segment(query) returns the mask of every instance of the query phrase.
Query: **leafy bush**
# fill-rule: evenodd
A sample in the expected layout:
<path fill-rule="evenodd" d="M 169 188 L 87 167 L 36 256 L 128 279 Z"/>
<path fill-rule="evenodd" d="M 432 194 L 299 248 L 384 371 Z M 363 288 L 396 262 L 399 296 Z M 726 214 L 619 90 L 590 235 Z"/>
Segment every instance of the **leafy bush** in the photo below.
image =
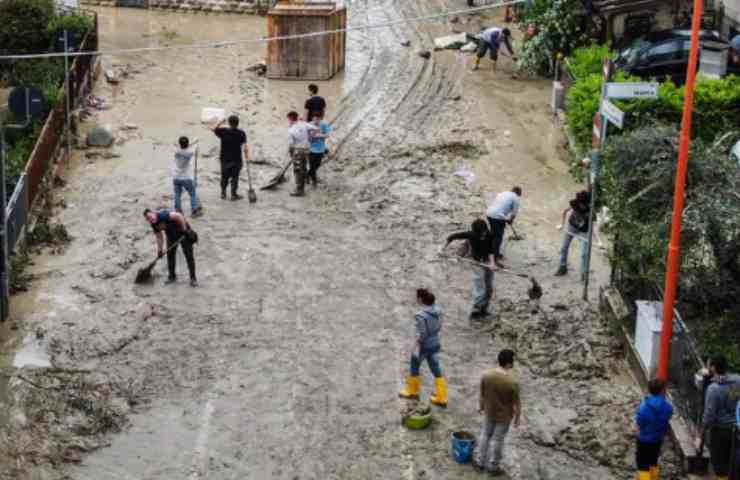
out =
<path fill-rule="evenodd" d="M 575 49 L 567 59 L 567 67 L 570 72 L 576 79 L 580 79 L 592 74 L 603 75 L 602 66 L 604 58 L 612 56 L 612 52 L 608 45 L 593 44 L 590 46 Z"/>
<path fill-rule="evenodd" d="M 582 25 L 583 19 L 581 13 L 582 5 L 580 0 L 535 0 L 531 8 L 525 11 L 521 18 L 523 23 L 527 24 L 532 23 L 539 29 L 539 33 L 524 44 L 519 62 L 519 68 L 529 73 L 544 74 L 550 74 L 557 54 L 567 55 L 575 48 L 587 42 L 588 38 Z"/>
<path fill-rule="evenodd" d="M 50 41 L 47 32 L 47 25 L 54 15 L 55 8 L 53 0 L 1 0 L 0 6 L 0 54 L 25 54 L 43 52 L 49 47 Z"/>
<path fill-rule="evenodd" d="M 90 31 L 94 28 L 94 22 L 92 18 L 86 15 L 68 14 L 53 17 L 47 26 L 47 32 L 51 35 L 66 30 L 71 34 L 76 34 L 81 36 Z"/>
<path fill-rule="evenodd" d="M 738 166 L 728 158 L 727 152 L 716 149 L 699 140 L 693 144 L 689 161 L 683 220 L 681 253 L 682 257 L 679 298 L 685 318 L 700 335 L 699 340 L 706 353 L 723 352 L 740 361 L 740 351 L 737 346 L 740 339 L 740 270 L 740 197 L 737 193 L 740 182 Z M 612 138 L 603 151 L 603 166 L 600 179 L 602 197 L 610 210 L 609 230 L 615 234 L 615 254 L 610 262 L 618 273 L 618 285 L 627 298 L 634 300 L 645 294 L 640 288 L 647 283 L 662 286 L 665 274 L 676 166 L 678 133 L 676 127 L 652 126 L 635 130 Z"/>
<path fill-rule="evenodd" d="M 571 72 L 576 72 L 577 79 L 574 85 L 568 90 L 566 116 L 569 128 L 575 138 L 579 153 L 583 154 L 590 148 L 591 142 L 593 117 L 598 110 L 602 81 L 601 68 L 603 56 L 602 47 L 592 46 L 575 50 L 569 60 Z M 694 118 L 692 132 L 693 136 L 708 142 L 712 141 L 717 134 L 729 130 L 740 128 L 740 77 L 730 76 L 721 79 L 699 78 L 695 90 Z M 626 113 L 625 130 L 632 130 L 659 121 L 672 124 L 680 124 L 682 115 L 684 92 L 684 87 L 679 87 L 669 81 L 660 84 L 658 98 L 652 99 L 621 101 L 613 101 Z M 636 78 L 629 78 L 618 71 L 613 81 L 641 81 Z M 615 129 L 610 129 L 610 136 L 624 133 Z"/>

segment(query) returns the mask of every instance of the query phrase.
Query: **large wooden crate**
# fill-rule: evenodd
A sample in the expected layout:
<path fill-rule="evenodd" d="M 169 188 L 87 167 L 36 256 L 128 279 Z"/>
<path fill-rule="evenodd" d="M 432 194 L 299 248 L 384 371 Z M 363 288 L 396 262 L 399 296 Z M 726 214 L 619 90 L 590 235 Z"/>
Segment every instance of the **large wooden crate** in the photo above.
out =
<path fill-rule="evenodd" d="M 346 32 L 335 33 L 296 39 L 272 41 L 268 43 L 267 64 L 267 78 L 278 79 L 328 80 L 345 67 Z M 346 10 L 343 6 L 339 7 L 333 2 L 309 2 L 281 1 L 268 12 L 268 32 L 270 37 L 289 36 L 342 29 L 346 28 Z"/>

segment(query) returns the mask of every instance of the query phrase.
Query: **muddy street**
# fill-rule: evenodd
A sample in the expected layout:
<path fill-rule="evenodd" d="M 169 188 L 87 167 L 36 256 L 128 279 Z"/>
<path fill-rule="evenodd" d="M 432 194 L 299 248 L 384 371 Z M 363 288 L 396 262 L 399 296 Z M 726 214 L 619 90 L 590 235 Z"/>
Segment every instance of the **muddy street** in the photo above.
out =
<path fill-rule="evenodd" d="M 471 58 L 453 51 L 435 52 L 428 61 L 417 55 L 435 36 L 450 33 L 451 23 L 438 23 L 348 34 L 347 71 L 319 87 L 327 99 L 334 154 L 321 170 L 323 183 L 304 198 L 289 197 L 290 181 L 274 191 L 259 191 L 257 204 L 220 200 L 217 140 L 199 121 L 202 107 L 221 107 L 239 114 L 253 148 L 255 185 L 263 185 L 286 160 L 286 111 L 302 109 L 307 82 L 271 82 L 246 69 L 264 57 L 263 45 L 103 57 L 103 66 L 128 71 L 117 88 L 100 79 L 95 93 L 111 105 L 85 124 L 111 124 L 118 132 L 113 158 L 95 157 L 80 149 L 65 174 L 66 185 L 53 193 L 65 201 L 53 212 L 74 239 L 59 253 L 46 252 L 34 258 L 32 289 L 13 298 L 14 331 L 7 334 L 2 361 L 7 369 L 20 352 L 54 368 L 23 368 L 8 384 L 8 431 L 16 441 L 3 443 L 4 475 L 21 479 L 425 479 L 480 478 L 469 465 L 458 465 L 447 454 L 453 430 L 479 431 L 478 381 L 503 347 L 517 350 L 524 409 L 522 425 L 510 434 L 504 464 L 510 479 L 624 479 L 630 476 L 633 454 L 629 432 L 632 414 L 642 395 L 628 374 L 618 344 L 598 315 L 595 299 L 609 272 L 602 251 L 596 250 L 590 304 L 583 303 L 577 274 L 556 278 L 560 211 L 579 187 L 569 176 L 561 151 L 563 141 L 549 111 L 549 82 L 510 79 L 511 62 L 503 59 L 500 73 L 470 72 Z M 495 321 L 481 324 L 469 322 L 471 267 L 436 255 L 447 236 L 483 214 L 491 194 L 522 185 L 524 206 L 515 226 L 525 240 L 504 243 L 508 268 L 539 278 L 545 292 L 539 312 L 527 300 L 528 279 L 504 273 L 496 274 Z M 136 270 L 157 254 L 151 232 L 141 215 L 143 209 L 172 205 L 170 166 L 173 145 L 179 135 L 200 138 L 199 189 L 206 215 L 190 220 L 201 237 L 195 251 L 200 287 L 188 287 L 183 256 L 178 257 L 179 283 L 164 287 L 165 261 L 156 267 L 154 285 L 133 285 Z M 417 287 L 431 288 L 446 313 L 441 360 L 449 381 L 450 403 L 446 410 L 436 409 L 431 429 L 410 432 L 399 425 L 403 402 L 396 395 L 407 372 Z M 265 36 L 263 17 L 192 15 L 139 10 L 99 8 L 102 49 Z M 373 23 L 463 7 L 464 2 L 355 0 L 349 9 L 349 24 Z M 477 16 L 462 18 L 455 28 L 474 30 L 496 19 Z M 433 377 L 424 366 L 422 398 L 432 394 Z M 469 187 L 455 171 L 474 172 L 475 180 Z M 571 252 L 572 273 L 576 271 L 577 252 Z"/>

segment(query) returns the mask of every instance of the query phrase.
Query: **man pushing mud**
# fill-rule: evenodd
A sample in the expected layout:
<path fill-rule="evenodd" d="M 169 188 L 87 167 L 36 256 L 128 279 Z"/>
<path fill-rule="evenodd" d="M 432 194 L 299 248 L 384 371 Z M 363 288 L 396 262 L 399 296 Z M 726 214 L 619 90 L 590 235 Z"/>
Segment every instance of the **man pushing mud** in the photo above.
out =
<path fill-rule="evenodd" d="M 492 69 L 495 73 L 498 57 L 499 48 L 502 42 L 506 47 L 511 57 L 515 58 L 513 49 L 511 45 L 511 31 L 507 28 L 492 27 L 482 31 L 480 34 L 474 37 L 474 41 L 478 44 L 477 55 L 473 69 L 473 71 L 478 70 L 481 59 L 485 56 L 487 52 L 490 52 L 490 58 L 492 62 Z"/>
<path fill-rule="evenodd" d="M 194 287 L 198 286 L 195 269 L 193 246 L 197 241 L 197 235 L 191 228 L 181 213 L 167 209 L 162 209 L 154 211 L 150 209 L 144 209 L 144 216 L 152 228 L 156 238 L 158 257 L 164 256 L 166 251 L 169 274 L 165 284 L 171 284 L 176 282 L 176 256 L 178 244 L 181 244 L 186 260 L 190 276 L 190 285 Z M 166 250 L 164 242 L 166 236 Z"/>

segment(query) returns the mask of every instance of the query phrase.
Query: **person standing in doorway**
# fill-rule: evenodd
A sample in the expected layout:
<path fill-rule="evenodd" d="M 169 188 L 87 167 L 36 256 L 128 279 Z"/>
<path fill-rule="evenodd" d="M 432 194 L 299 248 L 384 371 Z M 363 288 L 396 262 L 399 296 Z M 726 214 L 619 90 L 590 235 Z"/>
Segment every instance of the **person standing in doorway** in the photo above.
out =
<path fill-rule="evenodd" d="M 226 199 L 227 186 L 231 185 L 231 200 L 239 200 L 243 198 L 238 192 L 239 180 L 240 172 L 243 166 L 243 159 L 249 161 L 248 147 L 247 142 L 247 136 L 245 132 L 238 128 L 239 124 L 239 119 L 235 114 L 228 117 L 229 128 L 222 127 L 226 120 L 222 120 L 212 128 L 215 135 L 220 138 L 221 142 L 220 152 L 221 172 L 221 198 Z"/>
<path fill-rule="evenodd" d="M 191 228 L 182 214 L 168 209 L 153 210 L 145 209 L 143 215 L 154 231 L 157 245 L 157 251 L 160 258 L 167 252 L 168 278 L 164 284 L 171 284 L 176 282 L 176 256 L 178 244 L 182 245 L 190 276 L 190 285 L 194 287 L 198 286 L 196 275 L 193 246 L 198 240 L 197 234 Z M 166 238 L 166 251 L 165 248 L 165 236 Z"/>
<path fill-rule="evenodd" d="M 518 186 L 514 186 L 511 191 L 499 193 L 486 211 L 486 215 L 490 224 L 493 240 L 493 249 L 494 261 L 497 266 L 504 268 L 501 262 L 503 256 L 501 252 L 501 248 L 507 224 L 512 224 L 518 213 L 520 206 L 520 199 L 522 195 L 522 189 Z"/>
<path fill-rule="evenodd" d="M 183 136 L 178 139 L 178 147 L 175 152 L 172 168 L 173 174 L 174 200 L 174 207 L 177 212 L 182 213 L 181 199 L 183 190 L 187 191 L 190 197 L 191 209 L 191 216 L 196 217 L 202 214 L 202 208 L 199 204 L 196 192 L 196 187 L 194 177 L 194 169 L 193 160 L 197 146 L 198 141 L 197 139 L 191 144 L 188 137 Z"/>
<path fill-rule="evenodd" d="M 708 436 L 710 448 L 710 460 L 717 480 L 728 480 L 731 470 L 733 440 L 737 419 L 737 410 L 740 397 L 740 376 L 728 373 L 728 366 L 726 358 L 722 356 L 714 356 L 709 363 L 709 372 L 712 376 L 711 382 L 706 391 L 703 417 L 702 422 L 703 433 Z"/>
<path fill-rule="evenodd" d="M 328 123 L 323 121 L 321 114 L 317 114 L 313 117 L 312 124 L 317 130 L 312 133 L 310 137 L 309 165 L 307 177 L 308 183 L 312 183 L 315 188 L 318 182 L 317 172 L 321 165 L 323 157 L 325 156 L 327 151 L 326 140 L 331 130 L 331 128 Z"/>
<path fill-rule="evenodd" d="M 297 112 L 292 111 L 287 114 L 287 118 L 289 123 L 288 138 L 289 152 L 292 160 L 295 180 L 295 189 L 290 196 L 303 196 L 306 180 L 306 170 L 309 154 L 310 142 L 310 138 L 312 134 L 318 131 L 318 128 L 310 124 L 300 120 Z"/>
<path fill-rule="evenodd" d="M 637 480 L 659 480 L 659 461 L 663 440 L 669 428 L 670 420 L 673 414 L 673 406 L 666 400 L 664 392 L 665 388 L 665 381 L 654 379 L 648 383 L 648 390 L 649 394 L 640 405 L 636 413 L 636 461 L 638 472 Z"/>
<path fill-rule="evenodd" d="M 481 219 L 477 219 L 472 223 L 470 231 L 455 233 L 448 236 L 447 241 L 442 251 L 454 240 L 467 240 L 472 259 L 481 264 L 474 266 L 473 288 L 474 302 L 469 319 L 474 320 L 480 320 L 490 315 L 489 306 L 493 291 L 494 273 L 494 265 L 492 253 L 492 237 L 485 221 Z"/>
<path fill-rule="evenodd" d="M 319 90 L 318 86 L 314 84 L 309 84 L 308 89 L 310 96 L 306 101 L 304 107 L 305 108 L 304 119 L 307 122 L 311 122 L 317 114 L 323 118 L 325 117 L 326 103 L 325 99 L 318 95 Z"/>
<path fill-rule="evenodd" d="M 480 383 L 479 412 L 484 416 L 475 458 L 473 464 L 477 470 L 485 470 L 495 476 L 504 475 L 501 464 L 506 436 L 513 421 L 515 428 L 519 426 L 521 411 L 520 391 L 518 383 L 511 373 L 514 366 L 515 353 L 511 350 L 505 349 L 498 354 L 498 367 L 485 372 L 482 376 Z"/>
<path fill-rule="evenodd" d="M 418 289 L 416 293 L 417 301 L 421 307 L 415 316 L 415 325 L 416 333 L 414 346 L 410 361 L 410 374 L 407 378 L 406 387 L 398 395 L 403 398 L 418 399 L 421 386 L 420 368 L 422 363 L 426 360 L 435 378 L 436 393 L 430 399 L 431 403 L 446 408 L 448 399 L 447 384 L 440 366 L 438 357 L 441 350 L 440 334 L 442 327 L 443 314 L 441 309 L 435 302 L 435 296 L 426 289 Z"/>
<path fill-rule="evenodd" d="M 490 58 L 492 62 L 492 69 L 495 73 L 498 58 L 498 54 L 501 42 L 505 45 L 510 55 L 514 58 L 514 52 L 511 43 L 511 31 L 507 28 L 492 27 L 483 30 L 477 37 L 478 47 L 473 71 L 477 70 L 480 64 L 480 60 L 485 56 L 487 52 L 490 52 Z"/>
<path fill-rule="evenodd" d="M 588 237 L 589 223 L 592 219 L 590 208 L 590 204 L 591 194 L 587 191 L 582 191 L 576 194 L 576 198 L 570 201 L 570 215 L 567 221 L 567 227 L 562 242 L 560 252 L 560 265 L 554 276 L 563 276 L 567 274 L 568 270 L 567 264 L 570 245 L 574 238 L 578 238 L 581 242 L 581 264 L 580 269 L 582 278 L 585 276 L 586 264 L 588 252 Z"/>

